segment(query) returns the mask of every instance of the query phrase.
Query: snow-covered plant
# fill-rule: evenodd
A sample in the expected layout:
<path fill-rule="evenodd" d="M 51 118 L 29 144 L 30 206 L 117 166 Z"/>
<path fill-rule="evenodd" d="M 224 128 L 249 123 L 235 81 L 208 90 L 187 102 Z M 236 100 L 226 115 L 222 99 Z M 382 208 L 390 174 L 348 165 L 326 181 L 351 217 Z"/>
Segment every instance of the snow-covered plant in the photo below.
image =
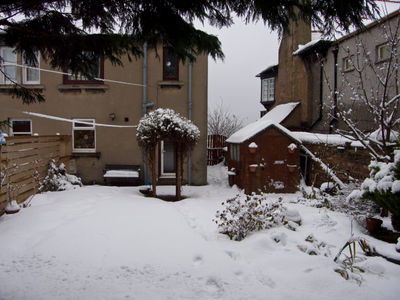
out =
<path fill-rule="evenodd" d="M 169 138 L 170 139 L 176 139 L 186 146 L 191 146 L 196 143 L 200 136 L 200 132 L 196 125 L 195 125 L 189 120 L 183 117 L 178 113 L 171 109 L 164 109 L 160 108 L 145 115 L 139 122 L 137 129 L 136 137 L 139 144 L 145 148 L 152 147 L 157 144 L 160 140 Z"/>
<path fill-rule="evenodd" d="M 394 150 L 394 162 L 379 162 L 374 160 L 369 164 L 370 175 L 371 176 L 365 179 L 361 186 L 361 190 L 355 190 L 348 198 L 362 197 L 362 198 L 371 200 L 380 206 L 389 210 L 392 215 L 392 224 L 395 230 L 400 230 L 400 150 Z"/>
<path fill-rule="evenodd" d="M 177 186 L 176 193 L 177 200 L 180 200 L 181 173 L 182 153 L 194 146 L 200 136 L 200 132 L 196 125 L 171 109 L 164 109 L 160 108 L 147 114 L 139 121 L 136 136 L 139 146 L 146 150 L 147 156 L 146 158 L 151 162 L 152 168 L 152 177 L 153 197 L 156 197 L 156 148 L 159 142 L 166 140 L 174 142 L 176 146 L 176 150 L 177 172 L 176 176 L 177 180 Z"/>
<path fill-rule="evenodd" d="M 221 211 L 216 211 L 216 217 L 213 221 L 218 225 L 220 233 L 227 234 L 229 238 L 238 241 L 243 240 L 249 233 L 266 229 L 284 224 L 290 225 L 291 229 L 294 230 L 300 224 L 301 220 L 298 214 L 291 212 L 288 215 L 288 210 L 282 204 L 282 199 L 271 201 L 273 200 L 268 200 L 265 194 L 258 195 L 254 194 L 250 195 L 238 194 L 237 196 L 222 203 L 225 208 Z"/>
<path fill-rule="evenodd" d="M 54 158 L 49 162 L 49 166 L 47 175 L 39 185 L 39 192 L 52 191 L 61 191 L 73 188 L 82 186 L 81 179 L 76 176 L 67 173 L 64 164 L 62 163 L 57 167 Z"/>

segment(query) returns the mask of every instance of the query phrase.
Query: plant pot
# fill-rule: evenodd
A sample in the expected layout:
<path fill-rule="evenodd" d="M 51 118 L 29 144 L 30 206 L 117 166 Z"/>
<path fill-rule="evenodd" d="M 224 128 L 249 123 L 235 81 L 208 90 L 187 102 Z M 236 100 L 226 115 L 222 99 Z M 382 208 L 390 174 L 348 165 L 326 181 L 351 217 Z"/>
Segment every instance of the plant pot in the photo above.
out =
<path fill-rule="evenodd" d="M 294 173 L 297 168 L 297 165 L 287 165 L 287 166 L 289 173 Z"/>
<path fill-rule="evenodd" d="M 257 152 L 257 148 L 253 147 L 250 147 L 248 148 L 250 153 L 253 154 L 255 154 Z"/>
<path fill-rule="evenodd" d="M 249 169 L 250 173 L 255 173 L 257 168 L 257 165 L 249 165 Z"/>
<path fill-rule="evenodd" d="M 376 233 L 380 228 L 383 222 L 382 220 L 375 218 L 367 217 L 366 220 L 366 227 L 369 233 L 372 234 Z"/>

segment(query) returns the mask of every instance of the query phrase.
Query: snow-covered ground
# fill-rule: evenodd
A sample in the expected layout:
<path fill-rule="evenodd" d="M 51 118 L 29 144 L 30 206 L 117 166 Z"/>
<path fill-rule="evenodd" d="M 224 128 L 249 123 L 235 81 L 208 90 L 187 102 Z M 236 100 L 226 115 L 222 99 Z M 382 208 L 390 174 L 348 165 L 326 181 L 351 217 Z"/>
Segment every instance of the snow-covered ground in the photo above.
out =
<path fill-rule="evenodd" d="M 311 206 L 296 200 L 302 195 L 270 195 L 271 198 L 283 197 L 286 207 L 298 210 L 302 218 L 302 225 L 295 231 L 280 227 L 252 234 L 240 242 L 232 241 L 225 235 L 219 234 L 217 226 L 212 220 L 222 201 L 237 195 L 238 189 L 227 187 L 226 169 L 216 166 L 209 169 L 209 185 L 201 187 L 184 187 L 182 194 L 188 198 L 179 202 L 166 202 L 152 198 L 144 198 L 137 187 L 114 187 L 90 186 L 62 192 L 50 192 L 34 196 L 30 206 L 13 215 L 0 216 L 0 299 L 319 299 L 399 299 L 400 289 L 400 266 L 390 263 L 379 257 L 365 257 L 358 248 L 359 261 L 355 264 L 364 269 L 365 273 L 350 273 L 354 279 L 344 280 L 335 270 L 341 266 L 332 260 L 351 235 L 351 218 L 345 214 Z M 388 255 L 400 257 L 393 244 L 386 244 L 361 233 L 363 229 L 353 222 L 354 235 L 365 237 L 369 243 Z M 174 193 L 174 187 L 158 187 L 161 193 Z M 304 240 L 312 233 L 314 242 Z"/>

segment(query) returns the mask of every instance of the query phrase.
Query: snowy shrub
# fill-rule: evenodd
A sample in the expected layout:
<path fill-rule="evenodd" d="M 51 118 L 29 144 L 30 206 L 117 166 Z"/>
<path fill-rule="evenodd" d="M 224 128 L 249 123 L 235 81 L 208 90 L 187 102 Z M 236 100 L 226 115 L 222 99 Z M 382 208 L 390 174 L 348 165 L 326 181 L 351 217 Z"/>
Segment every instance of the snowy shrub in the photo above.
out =
<path fill-rule="evenodd" d="M 299 225 L 301 221 L 301 219 L 297 212 L 293 211 L 288 212 L 286 208 L 282 204 L 282 200 L 274 201 L 268 201 L 265 194 L 257 195 L 256 194 L 248 195 L 239 194 L 239 195 L 222 203 L 226 207 L 221 212 L 217 210 L 216 217 L 213 221 L 218 225 L 220 233 L 227 234 L 232 240 L 240 241 L 244 239 L 249 233 L 281 225 L 291 225 L 290 229 L 295 230 L 295 227 Z M 293 225 L 295 221 L 298 225 Z"/>
<path fill-rule="evenodd" d="M 370 173 L 370 177 L 365 179 L 361 186 L 361 191 L 356 190 L 347 198 L 363 197 L 361 198 L 372 200 L 381 207 L 389 210 L 392 215 L 392 224 L 395 230 L 400 230 L 400 150 L 395 150 L 394 161 L 388 163 L 384 162 L 372 161 L 369 166 Z"/>
<path fill-rule="evenodd" d="M 157 144 L 161 140 L 165 138 L 176 139 L 180 141 L 183 145 L 187 145 L 189 146 L 195 144 L 199 138 L 200 132 L 196 125 L 195 125 L 189 120 L 183 117 L 171 109 L 162 109 L 160 108 L 145 115 L 139 122 L 137 129 L 136 137 L 139 144 L 144 147 L 151 147 Z"/>
<path fill-rule="evenodd" d="M 49 164 L 48 172 L 46 176 L 39 186 L 39 192 L 52 191 L 61 191 L 77 187 L 78 186 L 82 186 L 81 179 L 73 175 L 67 174 L 64 163 L 61 163 L 57 168 L 55 161 L 52 159 Z"/>

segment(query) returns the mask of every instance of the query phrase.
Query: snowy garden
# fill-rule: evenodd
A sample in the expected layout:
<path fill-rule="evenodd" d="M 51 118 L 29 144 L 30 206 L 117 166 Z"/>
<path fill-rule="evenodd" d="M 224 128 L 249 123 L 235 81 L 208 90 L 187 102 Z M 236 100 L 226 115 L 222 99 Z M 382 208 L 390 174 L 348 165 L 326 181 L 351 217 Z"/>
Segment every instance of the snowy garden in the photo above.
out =
<path fill-rule="evenodd" d="M 228 187 L 227 168 L 222 165 L 208 167 L 208 186 L 184 186 L 182 191 L 183 201 L 169 202 L 142 195 L 139 187 L 120 187 L 64 185 L 65 191 L 47 192 L 35 195 L 19 213 L 0 216 L 0 299 L 268 299 L 398 299 L 400 266 L 386 259 L 400 260 L 396 245 L 380 241 L 368 235 L 363 224 L 363 214 L 372 212 L 370 205 L 363 206 L 345 199 L 346 194 L 331 196 L 318 190 L 305 187 L 297 194 L 267 194 L 255 197 L 246 197 L 235 187 Z M 256 216 L 261 209 L 269 217 L 256 224 L 253 232 L 245 232 L 241 241 L 234 235 L 223 234 L 224 228 L 234 228 L 225 222 L 234 220 L 227 216 L 247 200 Z M 174 194 L 175 186 L 159 186 L 158 195 Z M 386 257 L 366 255 L 360 245 L 368 247 Z M 383 225 L 392 230 L 390 218 L 383 218 Z M 341 251 L 348 241 L 351 247 Z M 248 218 L 242 214 L 242 220 Z"/>

